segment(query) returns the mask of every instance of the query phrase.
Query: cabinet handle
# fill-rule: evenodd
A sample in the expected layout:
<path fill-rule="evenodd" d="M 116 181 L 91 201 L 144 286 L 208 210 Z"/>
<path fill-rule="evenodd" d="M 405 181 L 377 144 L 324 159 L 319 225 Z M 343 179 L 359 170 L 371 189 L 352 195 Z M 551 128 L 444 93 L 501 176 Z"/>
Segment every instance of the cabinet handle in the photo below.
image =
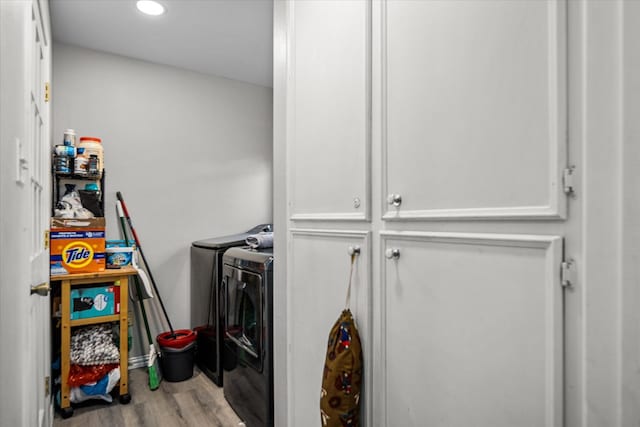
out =
<path fill-rule="evenodd" d="M 385 257 L 388 259 L 395 259 L 395 260 L 399 259 L 400 255 L 400 250 L 396 248 L 388 248 L 385 252 Z"/>
<path fill-rule="evenodd" d="M 355 254 L 356 255 L 360 255 L 361 250 L 360 246 L 356 246 L 358 245 L 354 246 L 349 246 L 348 251 L 348 253 L 350 256 Z"/>
<path fill-rule="evenodd" d="M 388 195 L 387 200 L 388 204 L 394 206 L 394 207 L 398 207 L 400 206 L 402 202 L 402 198 L 400 194 L 392 194 Z"/>

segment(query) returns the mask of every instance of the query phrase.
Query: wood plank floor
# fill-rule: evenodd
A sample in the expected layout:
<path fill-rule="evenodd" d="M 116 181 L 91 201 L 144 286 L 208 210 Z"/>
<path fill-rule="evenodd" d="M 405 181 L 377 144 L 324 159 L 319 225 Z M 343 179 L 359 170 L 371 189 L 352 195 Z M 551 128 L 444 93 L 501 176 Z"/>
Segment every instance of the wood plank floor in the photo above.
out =
<path fill-rule="evenodd" d="M 75 408 L 73 416 L 65 420 L 56 412 L 53 427 L 173 427 L 177 426 L 194 427 L 204 426 L 235 427 L 244 425 L 224 398 L 222 390 L 195 366 L 193 377 L 187 381 L 172 383 L 164 380 L 156 391 L 150 391 L 147 384 L 147 369 L 134 369 L 129 372 L 129 390 L 132 400 L 128 405 L 121 405 L 117 398 L 110 404 L 96 400 L 87 406 Z"/>

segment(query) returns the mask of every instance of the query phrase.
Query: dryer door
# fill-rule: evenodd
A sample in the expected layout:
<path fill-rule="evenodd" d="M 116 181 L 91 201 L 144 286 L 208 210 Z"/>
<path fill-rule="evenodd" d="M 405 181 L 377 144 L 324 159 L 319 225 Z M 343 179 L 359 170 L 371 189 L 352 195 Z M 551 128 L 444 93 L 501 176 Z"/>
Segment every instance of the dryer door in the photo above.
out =
<path fill-rule="evenodd" d="M 263 304 L 264 294 L 262 275 L 231 267 L 225 270 L 224 276 L 226 295 L 226 308 L 225 335 L 246 353 L 246 363 L 254 367 L 257 371 L 262 371 L 262 352 L 264 347 L 263 316 L 264 308 Z"/>

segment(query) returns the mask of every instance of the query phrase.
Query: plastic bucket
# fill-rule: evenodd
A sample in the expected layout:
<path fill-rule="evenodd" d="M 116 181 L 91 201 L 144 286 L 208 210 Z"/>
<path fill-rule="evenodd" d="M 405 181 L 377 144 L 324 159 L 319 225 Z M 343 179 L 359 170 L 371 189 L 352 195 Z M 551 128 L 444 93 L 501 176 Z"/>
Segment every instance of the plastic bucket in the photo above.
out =
<path fill-rule="evenodd" d="M 193 341 L 182 348 L 176 349 L 176 348 L 160 346 L 161 353 L 162 371 L 163 379 L 164 379 L 170 382 L 178 382 L 186 380 L 193 376 L 194 364 L 194 359 L 195 341 Z"/>
<path fill-rule="evenodd" d="M 161 333 L 157 337 L 157 341 L 160 347 L 165 347 L 175 349 L 181 349 L 191 343 L 195 342 L 196 338 L 196 333 L 192 330 L 182 329 L 174 330 L 175 337 L 170 331 Z"/>
<path fill-rule="evenodd" d="M 193 376 L 194 362 L 194 354 L 197 335 L 193 330 L 181 329 L 179 330 L 174 330 L 174 336 L 170 331 L 161 333 L 157 336 L 157 340 L 162 356 L 162 368 L 163 378 L 171 382 L 177 382 L 187 380 Z"/>

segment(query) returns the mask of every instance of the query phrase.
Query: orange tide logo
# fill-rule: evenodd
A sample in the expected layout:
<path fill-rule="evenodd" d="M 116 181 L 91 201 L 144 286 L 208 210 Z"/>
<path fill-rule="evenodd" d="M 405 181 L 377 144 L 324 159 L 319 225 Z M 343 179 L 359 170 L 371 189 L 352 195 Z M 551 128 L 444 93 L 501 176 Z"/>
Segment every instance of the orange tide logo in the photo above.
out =
<path fill-rule="evenodd" d="M 93 250 L 92 246 L 85 242 L 79 241 L 74 241 L 63 248 L 62 255 L 63 263 L 72 268 L 81 268 L 90 264 L 93 259 L 94 250 Z"/>

